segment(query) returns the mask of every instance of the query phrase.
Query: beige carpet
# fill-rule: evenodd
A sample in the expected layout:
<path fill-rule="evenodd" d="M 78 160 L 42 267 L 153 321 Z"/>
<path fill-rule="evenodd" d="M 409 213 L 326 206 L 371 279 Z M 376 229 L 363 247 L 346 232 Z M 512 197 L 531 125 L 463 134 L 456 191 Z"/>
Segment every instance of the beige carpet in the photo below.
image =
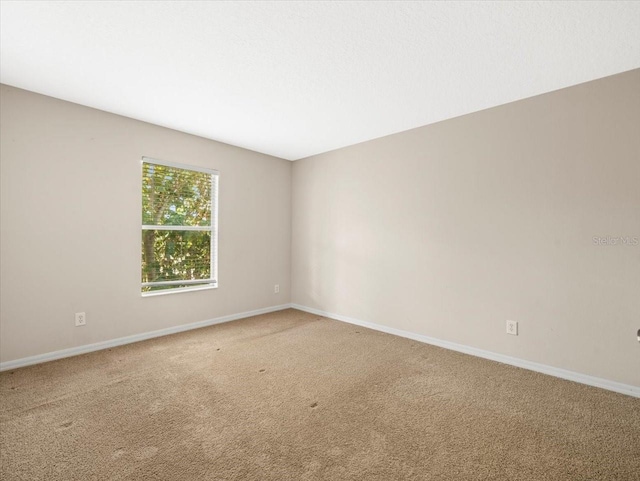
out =
<path fill-rule="evenodd" d="M 0 376 L 1 478 L 5 480 L 453 480 L 640 480 L 640 400 L 441 349 L 293 310 L 288 310 L 4 373 Z"/>

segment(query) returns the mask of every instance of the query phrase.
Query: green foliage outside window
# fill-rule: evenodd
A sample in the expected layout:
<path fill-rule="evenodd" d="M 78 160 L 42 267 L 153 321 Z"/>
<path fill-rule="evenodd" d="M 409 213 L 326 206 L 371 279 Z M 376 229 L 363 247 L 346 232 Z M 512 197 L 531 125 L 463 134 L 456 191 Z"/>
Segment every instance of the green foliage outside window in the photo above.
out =
<path fill-rule="evenodd" d="M 184 280 L 207 280 L 211 278 L 211 257 L 212 175 L 208 173 L 143 162 L 142 196 L 142 214 L 143 226 L 154 226 L 155 228 L 142 228 L 142 283 Z M 143 292 L 147 291 L 180 287 L 185 285 L 161 285 L 157 286 L 143 286 Z M 165 226 L 183 226 L 201 228 L 200 230 L 173 230 L 162 228 Z"/>

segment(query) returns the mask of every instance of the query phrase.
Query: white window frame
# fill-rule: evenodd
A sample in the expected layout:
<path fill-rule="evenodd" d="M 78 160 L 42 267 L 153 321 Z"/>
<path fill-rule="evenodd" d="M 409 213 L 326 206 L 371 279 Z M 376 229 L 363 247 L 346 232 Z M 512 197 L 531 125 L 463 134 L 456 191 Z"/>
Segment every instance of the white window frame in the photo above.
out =
<path fill-rule="evenodd" d="M 142 297 L 147 297 L 171 294 L 181 292 L 187 292 L 217 288 L 219 284 L 218 273 L 218 204 L 219 182 L 219 171 L 212 169 L 156 159 L 143 156 L 140 163 L 141 169 L 140 186 L 144 173 L 143 163 L 147 163 L 210 174 L 211 178 L 211 226 L 205 226 L 144 225 L 141 221 L 142 233 L 146 230 L 170 230 L 193 231 L 209 231 L 211 243 L 210 252 L 210 278 L 202 280 L 165 281 L 141 283 L 141 288 L 148 286 L 195 284 L 192 286 L 154 291 L 141 292 Z"/>

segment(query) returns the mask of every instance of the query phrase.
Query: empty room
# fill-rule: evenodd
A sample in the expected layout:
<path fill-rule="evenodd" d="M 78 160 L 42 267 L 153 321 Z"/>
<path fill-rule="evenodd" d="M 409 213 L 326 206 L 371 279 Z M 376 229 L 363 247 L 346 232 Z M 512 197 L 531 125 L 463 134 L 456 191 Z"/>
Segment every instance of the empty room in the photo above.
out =
<path fill-rule="evenodd" d="M 0 476 L 3 481 L 175 480 L 371 480 L 640 481 L 640 1 L 551 2 L 525 1 L 1 1 L 0 6 Z"/>

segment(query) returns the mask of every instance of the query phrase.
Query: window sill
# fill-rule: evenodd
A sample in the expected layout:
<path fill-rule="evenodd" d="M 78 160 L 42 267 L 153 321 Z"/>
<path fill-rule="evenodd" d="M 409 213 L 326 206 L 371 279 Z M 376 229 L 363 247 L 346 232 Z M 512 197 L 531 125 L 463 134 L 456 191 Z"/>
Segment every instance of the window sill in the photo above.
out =
<path fill-rule="evenodd" d="M 219 285 L 215 284 L 208 284 L 208 285 L 192 287 L 188 287 L 162 290 L 158 291 L 144 292 L 141 293 L 141 297 L 151 297 L 167 295 L 188 292 L 200 291 L 204 290 L 217 289 Z"/>

